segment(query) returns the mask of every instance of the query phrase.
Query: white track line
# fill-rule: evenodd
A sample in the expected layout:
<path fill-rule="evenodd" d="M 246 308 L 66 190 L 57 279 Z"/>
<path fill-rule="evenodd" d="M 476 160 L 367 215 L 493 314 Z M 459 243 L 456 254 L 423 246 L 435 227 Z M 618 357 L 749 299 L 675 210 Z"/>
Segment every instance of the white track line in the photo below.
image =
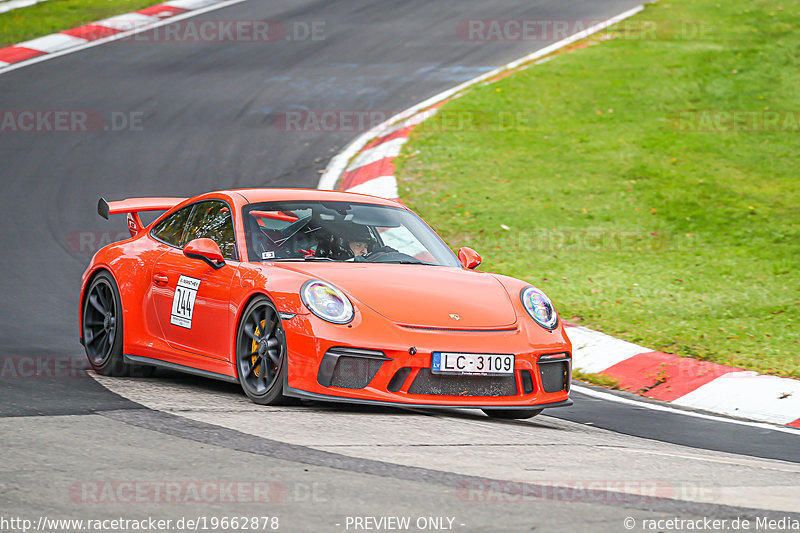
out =
<path fill-rule="evenodd" d="M 184 9 L 191 10 L 200 9 L 206 6 L 211 5 L 217 2 L 217 0 L 174 0 L 172 1 L 164 2 L 164 5 Z"/>
<path fill-rule="evenodd" d="M 22 68 L 58 57 L 80 51 L 128 37 L 182 20 L 237 4 L 247 0 L 226 0 L 206 7 L 173 16 L 167 19 L 156 22 L 145 27 L 137 28 L 92 41 L 67 49 L 53 53 L 36 57 L 3 67 L 0 71 L 0 75 Z"/>
<path fill-rule="evenodd" d="M 9 0 L 4 2 L 0 2 L 0 13 L 4 13 L 12 10 L 20 8 L 27 7 L 34 5 L 45 0 Z"/>
<path fill-rule="evenodd" d="M 800 430 L 788 427 L 778 426 L 770 424 L 728 418 L 686 410 L 678 409 L 665 405 L 639 401 L 623 397 L 613 394 L 599 391 L 581 386 L 577 386 L 573 384 L 571 390 L 595 398 L 644 408 L 656 411 L 668 412 L 682 415 L 714 421 L 740 425 L 782 432 L 800 436 Z"/>
<path fill-rule="evenodd" d="M 354 140 L 348 147 L 333 158 L 318 183 L 317 189 L 332 190 L 349 162 L 372 138 L 380 136 L 383 132 L 399 121 L 409 117 L 420 111 L 447 99 L 471 86 L 494 77 L 507 70 L 511 70 L 549 54 L 574 42 L 580 40 L 632 16 L 645 9 L 641 5 L 555 43 L 536 51 L 521 58 L 436 95 L 420 103 L 397 114 L 366 132 Z"/>

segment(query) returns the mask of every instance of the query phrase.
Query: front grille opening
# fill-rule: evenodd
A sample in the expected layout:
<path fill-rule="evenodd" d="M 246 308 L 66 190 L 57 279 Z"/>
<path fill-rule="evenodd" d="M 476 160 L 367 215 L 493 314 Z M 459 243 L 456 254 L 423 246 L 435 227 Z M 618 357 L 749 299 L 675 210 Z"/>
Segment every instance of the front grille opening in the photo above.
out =
<path fill-rule="evenodd" d="M 404 384 L 412 369 L 409 367 L 404 367 L 399 369 L 392 378 L 388 385 L 387 390 L 391 392 L 397 392 L 401 390 Z"/>
<path fill-rule="evenodd" d="M 422 368 L 418 373 L 409 389 L 409 394 L 435 395 L 470 396 L 512 396 L 517 394 L 516 380 L 514 376 L 483 376 L 461 375 L 447 375 L 433 374 L 429 368 Z"/>
<path fill-rule="evenodd" d="M 357 358 L 353 357 L 340 357 L 338 360 L 331 378 L 331 386 L 352 389 L 360 389 L 366 387 L 374 377 L 380 368 L 382 362 L 378 360 Z"/>
<path fill-rule="evenodd" d="M 550 362 L 539 362 L 539 368 L 543 390 L 548 393 L 558 392 L 562 391 L 569 390 L 570 378 L 570 368 L 569 359 L 564 359 Z"/>
<path fill-rule="evenodd" d="M 530 394 L 534 392 L 534 386 L 532 376 L 529 370 L 521 370 L 520 373 L 522 388 L 524 394 Z"/>
<path fill-rule="evenodd" d="M 352 389 L 360 389 L 366 387 L 372 380 L 379 370 L 383 362 L 389 360 L 382 352 L 378 351 L 353 348 L 336 347 L 327 351 L 319 367 L 317 380 L 320 385 L 327 387 L 338 387 Z"/>

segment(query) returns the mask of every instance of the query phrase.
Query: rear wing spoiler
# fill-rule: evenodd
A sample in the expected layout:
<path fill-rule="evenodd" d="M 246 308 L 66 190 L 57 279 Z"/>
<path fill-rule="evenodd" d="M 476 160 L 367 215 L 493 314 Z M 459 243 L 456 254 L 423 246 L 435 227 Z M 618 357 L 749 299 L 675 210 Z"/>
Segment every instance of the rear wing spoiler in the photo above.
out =
<path fill-rule="evenodd" d="M 138 213 L 145 211 L 159 211 L 168 210 L 186 200 L 186 198 L 160 197 L 156 198 L 135 198 L 116 201 L 108 202 L 103 198 L 99 198 L 97 209 L 99 215 L 106 219 L 111 215 L 126 213 L 128 228 L 132 236 L 135 236 L 144 229 L 144 227 Z"/>

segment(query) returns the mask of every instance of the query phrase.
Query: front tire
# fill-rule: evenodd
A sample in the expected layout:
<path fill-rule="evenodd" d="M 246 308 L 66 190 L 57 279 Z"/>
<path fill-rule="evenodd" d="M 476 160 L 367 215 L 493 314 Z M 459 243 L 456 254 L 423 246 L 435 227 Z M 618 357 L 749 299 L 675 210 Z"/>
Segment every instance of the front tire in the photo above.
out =
<path fill-rule="evenodd" d="M 500 419 L 528 419 L 536 416 L 542 412 L 542 409 L 483 409 L 484 413 L 491 418 Z"/>
<path fill-rule="evenodd" d="M 258 296 L 249 303 L 242 314 L 237 333 L 236 350 L 237 371 L 240 383 L 245 393 L 254 403 L 262 405 L 282 405 L 287 403 L 287 399 L 282 394 L 284 378 L 287 372 L 288 364 L 285 333 L 282 327 L 279 314 L 273 303 L 266 296 Z"/>
<path fill-rule="evenodd" d="M 114 278 L 105 270 L 96 275 L 86 291 L 82 313 L 82 336 L 85 349 L 89 362 L 93 370 L 101 375 L 121 377 L 125 376 L 146 377 L 152 374 L 154 368 L 146 365 L 136 365 L 125 362 L 123 354 L 123 320 L 121 298 Z"/>

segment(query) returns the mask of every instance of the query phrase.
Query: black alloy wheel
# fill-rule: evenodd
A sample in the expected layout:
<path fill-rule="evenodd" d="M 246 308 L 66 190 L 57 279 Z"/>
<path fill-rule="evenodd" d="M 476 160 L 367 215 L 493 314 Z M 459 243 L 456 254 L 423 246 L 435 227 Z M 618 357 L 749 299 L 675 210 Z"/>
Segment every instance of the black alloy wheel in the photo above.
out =
<path fill-rule="evenodd" d="M 82 339 L 89 362 L 93 370 L 99 374 L 107 376 L 130 376 L 145 377 L 151 375 L 154 369 L 152 366 L 126 363 L 122 352 L 123 346 L 123 324 L 121 299 L 115 280 L 108 272 L 102 271 L 95 276 L 85 293 L 82 315 Z"/>
<path fill-rule="evenodd" d="M 259 296 L 250 302 L 242 315 L 237 334 L 236 351 L 237 369 L 240 383 L 245 393 L 253 402 L 263 405 L 279 405 L 287 403 L 283 393 L 283 382 L 287 369 L 287 353 L 285 335 L 277 309 L 269 299 L 263 296 Z"/>

